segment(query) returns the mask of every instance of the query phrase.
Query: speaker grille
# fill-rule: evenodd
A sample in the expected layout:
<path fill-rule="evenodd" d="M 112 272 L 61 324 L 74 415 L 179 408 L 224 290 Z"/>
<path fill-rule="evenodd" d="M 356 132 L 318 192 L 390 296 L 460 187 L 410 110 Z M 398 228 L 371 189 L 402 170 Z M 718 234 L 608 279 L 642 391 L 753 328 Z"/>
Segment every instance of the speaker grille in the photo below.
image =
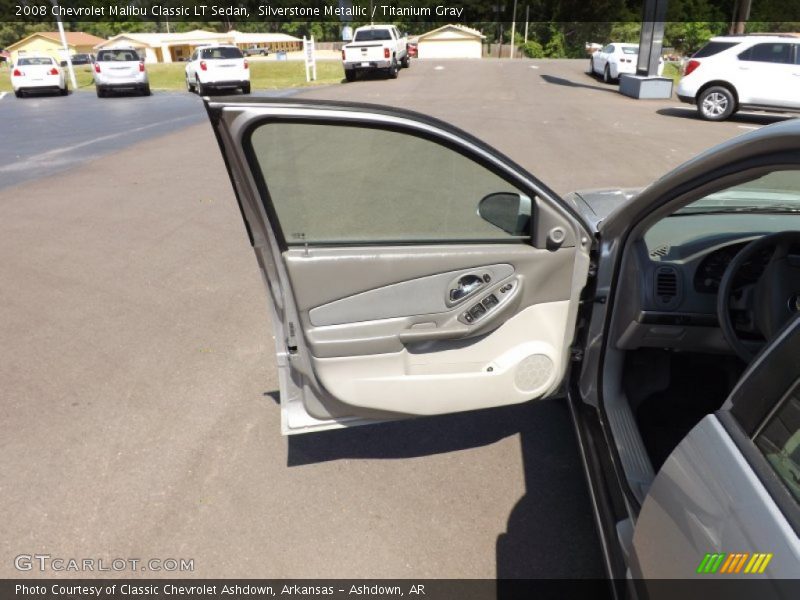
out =
<path fill-rule="evenodd" d="M 551 376 L 553 369 L 553 363 L 547 355 L 535 354 L 527 357 L 520 362 L 516 369 L 515 378 L 515 385 L 521 392 L 530 392 L 539 388 L 545 384 Z"/>

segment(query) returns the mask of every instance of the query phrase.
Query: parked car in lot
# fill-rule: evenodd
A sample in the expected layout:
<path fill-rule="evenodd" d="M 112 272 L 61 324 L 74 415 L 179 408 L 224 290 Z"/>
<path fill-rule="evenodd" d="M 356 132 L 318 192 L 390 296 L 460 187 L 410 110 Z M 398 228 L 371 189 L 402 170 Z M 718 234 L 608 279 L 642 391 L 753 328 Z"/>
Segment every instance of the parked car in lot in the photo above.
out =
<path fill-rule="evenodd" d="M 561 196 L 489 145 L 437 119 L 391 107 L 308 100 L 204 100 L 266 288 L 275 337 L 283 433 L 298 434 L 413 417 L 496 407 L 564 394 L 573 420 L 610 583 L 630 599 L 647 589 L 625 584 L 626 578 L 685 579 L 702 577 L 707 591 L 711 575 L 767 579 L 792 578 L 800 573 L 800 311 L 800 120 L 787 121 L 738 136 L 696 157 L 641 191 L 605 190 Z M 764 587 L 764 598 L 792 598 L 792 587 Z M 308 165 L 324 165 L 324 176 L 303 176 Z M 353 177 L 353 165 L 367 165 L 368 175 Z"/>
<path fill-rule="evenodd" d="M 135 48 L 119 48 L 99 50 L 93 68 L 96 91 L 97 97 L 105 97 L 110 91 L 136 91 L 145 96 L 151 95 L 149 80 L 144 62 L 139 55 Z"/>
<path fill-rule="evenodd" d="M 16 63 L 12 66 L 10 76 L 12 88 L 15 94 L 19 98 L 30 92 L 58 92 L 62 95 L 68 95 L 68 88 L 63 71 L 52 57 L 28 55 L 18 58 Z"/>
<path fill-rule="evenodd" d="M 269 46 L 261 47 L 263 46 L 252 46 L 245 48 L 243 52 L 245 56 L 250 56 L 254 55 L 267 56 L 270 54 L 270 50 Z"/>
<path fill-rule="evenodd" d="M 74 54 L 70 56 L 71 63 L 76 66 L 83 65 L 88 65 L 94 63 L 94 55 L 87 53 L 81 53 L 77 54 Z M 60 63 L 62 67 L 67 66 L 67 61 L 63 59 Z"/>
<path fill-rule="evenodd" d="M 248 61 L 236 45 L 210 45 L 198 48 L 193 52 L 185 68 L 185 77 L 186 87 L 189 92 L 196 92 L 200 95 L 207 95 L 211 90 L 233 89 L 240 88 L 243 94 L 249 94 L 251 90 L 250 73 Z"/>
<path fill-rule="evenodd" d="M 609 83 L 618 80 L 621 74 L 635 74 L 637 66 L 639 49 L 638 44 L 622 43 L 611 43 L 600 49 L 590 55 L 590 73 L 602 76 L 605 83 Z M 661 57 L 659 61 L 658 75 L 663 74 L 664 63 Z"/>
<path fill-rule="evenodd" d="M 382 71 L 390 78 L 396 78 L 400 67 L 406 68 L 410 66 L 407 38 L 399 32 L 395 25 L 370 25 L 357 28 L 354 34 L 352 42 L 342 47 L 342 59 L 345 76 L 348 81 L 354 81 L 359 72 Z"/>
<path fill-rule="evenodd" d="M 760 110 L 771 111 L 800 110 L 800 38 L 793 36 L 751 35 L 747 36 L 725 36 L 713 38 L 686 63 L 684 74 L 677 88 L 677 95 L 681 101 L 696 105 L 700 116 L 705 119 L 715 121 L 725 120 L 739 110 Z"/>

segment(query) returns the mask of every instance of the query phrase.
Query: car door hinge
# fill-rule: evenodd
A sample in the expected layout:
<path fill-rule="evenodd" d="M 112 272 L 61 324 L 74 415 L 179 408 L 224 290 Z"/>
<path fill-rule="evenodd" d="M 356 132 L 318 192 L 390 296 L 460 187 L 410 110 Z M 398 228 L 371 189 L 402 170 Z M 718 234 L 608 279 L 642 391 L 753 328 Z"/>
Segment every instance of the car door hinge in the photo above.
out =
<path fill-rule="evenodd" d="M 286 346 L 289 354 L 296 354 L 298 349 L 296 337 L 295 326 L 293 322 L 288 322 L 288 335 L 286 339 Z"/>

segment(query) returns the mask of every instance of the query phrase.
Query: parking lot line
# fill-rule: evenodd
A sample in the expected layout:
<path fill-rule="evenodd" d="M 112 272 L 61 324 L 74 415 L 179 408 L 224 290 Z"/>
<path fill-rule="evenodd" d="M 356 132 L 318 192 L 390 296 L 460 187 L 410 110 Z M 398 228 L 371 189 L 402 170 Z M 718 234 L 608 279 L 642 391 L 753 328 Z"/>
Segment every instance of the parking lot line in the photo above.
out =
<path fill-rule="evenodd" d="M 738 125 L 737 127 L 741 129 L 750 130 L 755 130 L 760 129 L 760 126 L 744 125 Z"/>
<path fill-rule="evenodd" d="M 0 100 L 2 100 L 7 94 L 7 92 L 0 92 Z"/>

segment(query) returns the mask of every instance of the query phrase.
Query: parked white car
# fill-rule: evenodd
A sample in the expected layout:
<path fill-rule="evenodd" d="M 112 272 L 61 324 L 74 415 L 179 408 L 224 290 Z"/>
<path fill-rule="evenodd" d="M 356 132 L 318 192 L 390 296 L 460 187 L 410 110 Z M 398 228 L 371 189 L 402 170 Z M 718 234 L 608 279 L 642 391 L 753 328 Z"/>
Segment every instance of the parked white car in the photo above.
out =
<path fill-rule="evenodd" d="M 593 53 L 590 57 L 590 73 L 602 76 L 605 83 L 610 83 L 618 79 L 621 74 L 635 74 L 637 66 L 639 49 L 638 44 L 622 43 L 611 43 Z M 662 75 L 664 66 L 663 58 L 659 58 L 658 75 Z"/>
<path fill-rule="evenodd" d="M 11 70 L 11 83 L 15 96 L 19 98 L 24 96 L 27 92 L 38 91 L 57 91 L 62 95 L 67 95 L 68 89 L 63 70 L 53 58 L 48 56 L 24 56 L 19 58 Z"/>
<path fill-rule="evenodd" d="M 390 25 L 370 25 L 356 29 L 352 42 L 344 46 L 342 50 L 343 67 L 347 81 L 355 81 L 358 72 L 377 71 L 384 71 L 389 78 L 396 78 L 400 67 L 406 68 L 410 66 L 407 38 L 398 31 L 397 27 Z"/>
<path fill-rule="evenodd" d="M 185 67 L 185 73 L 186 87 L 189 92 L 196 92 L 200 95 L 206 95 L 212 90 L 240 88 L 243 94 L 249 94 L 251 89 L 249 63 L 239 48 L 234 45 L 210 45 L 197 48 L 191 56 Z"/>
<path fill-rule="evenodd" d="M 770 110 L 800 110 L 800 38 L 789 36 L 778 36 L 751 35 L 747 36 L 726 36 L 713 38 L 686 63 L 684 75 L 677 88 L 677 95 L 681 101 L 696 105 L 701 117 L 708 120 L 717 121 L 727 119 L 739 109 Z"/>
<path fill-rule="evenodd" d="M 96 91 L 97 97 L 105 97 L 110 91 L 135 91 L 145 96 L 151 95 L 149 81 L 144 61 L 134 47 L 118 47 L 118 48 L 99 50 L 93 66 Z"/>

